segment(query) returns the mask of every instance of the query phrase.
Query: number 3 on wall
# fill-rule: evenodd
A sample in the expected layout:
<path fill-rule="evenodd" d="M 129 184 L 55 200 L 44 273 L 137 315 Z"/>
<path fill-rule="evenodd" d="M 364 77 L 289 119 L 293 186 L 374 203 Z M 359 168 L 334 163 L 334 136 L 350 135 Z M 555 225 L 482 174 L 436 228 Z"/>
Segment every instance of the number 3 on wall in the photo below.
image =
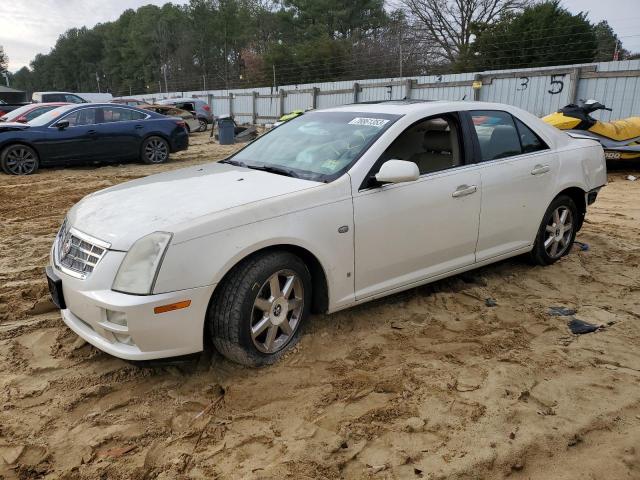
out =
<path fill-rule="evenodd" d="M 562 79 L 564 77 L 564 73 L 559 75 L 552 75 L 550 85 L 551 83 L 551 89 L 548 90 L 548 94 L 549 93 L 553 95 L 558 94 L 562 92 L 564 87 L 564 83 Z"/>

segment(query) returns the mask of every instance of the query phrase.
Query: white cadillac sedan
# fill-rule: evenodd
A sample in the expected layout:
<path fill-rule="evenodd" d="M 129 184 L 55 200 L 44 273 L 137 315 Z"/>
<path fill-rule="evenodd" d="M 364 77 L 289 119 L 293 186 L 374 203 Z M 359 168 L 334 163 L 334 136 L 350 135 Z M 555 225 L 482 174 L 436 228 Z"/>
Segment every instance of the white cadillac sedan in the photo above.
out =
<path fill-rule="evenodd" d="M 329 313 L 513 256 L 527 253 L 536 264 L 549 265 L 568 253 L 588 208 L 607 179 L 602 146 L 593 140 L 571 137 L 524 111 L 507 105 L 469 102 L 398 102 L 352 105 L 307 113 L 270 131 L 226 160 L 146 177 L 90 194 L 71 209 L 54 242 L 47 277 L 54 302 L 61 308 L 63 321 L 77 334 L 100 349 L 123 359 L 142 360 L 200 352 L 207 338 L 229 359 L 254 367 L 274 362 L 296 343 L 311 311 Z"/>

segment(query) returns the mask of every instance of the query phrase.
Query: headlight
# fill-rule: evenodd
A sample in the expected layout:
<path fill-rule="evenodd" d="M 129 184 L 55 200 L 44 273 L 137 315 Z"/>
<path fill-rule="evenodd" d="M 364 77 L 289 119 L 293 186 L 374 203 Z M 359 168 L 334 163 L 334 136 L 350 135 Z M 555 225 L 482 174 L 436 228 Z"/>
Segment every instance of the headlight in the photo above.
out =
<path fill-rule="evenodd" d="M 173 235 L 166 232 L 155 232 L 137 240 L 127 253 L 119 268 L 111 289 L 124 293 L 146 295 L 152 292 L 157 274 L 165 252 Z"/>

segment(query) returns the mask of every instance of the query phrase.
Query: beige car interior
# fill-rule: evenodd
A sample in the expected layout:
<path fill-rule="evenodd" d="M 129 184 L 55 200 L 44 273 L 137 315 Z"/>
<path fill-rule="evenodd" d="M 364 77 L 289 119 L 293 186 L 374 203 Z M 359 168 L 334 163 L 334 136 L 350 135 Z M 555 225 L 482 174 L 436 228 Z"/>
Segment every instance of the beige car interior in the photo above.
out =
<path fill-rule="evenodd" d="M 401 134 L 386 151 L 384 155 L 384 159 L 395 159 L 411 161 L 417 164 L 421 175 L 435 172 L 462 165 L 459 138 L 459 130 L 457 124 L 454 120 L 444 117 L 430 119 L 417 123 Z"/>

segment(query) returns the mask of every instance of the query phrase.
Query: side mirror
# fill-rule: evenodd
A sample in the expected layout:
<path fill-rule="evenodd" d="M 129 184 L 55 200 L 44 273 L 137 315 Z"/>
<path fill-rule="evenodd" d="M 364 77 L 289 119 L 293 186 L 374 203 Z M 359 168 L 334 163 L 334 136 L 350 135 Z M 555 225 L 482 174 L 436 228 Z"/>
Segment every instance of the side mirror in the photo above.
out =
<path fill-rule="evenodd" d="M 375 176 L 376 181 L 382 183 L 398 183 L 414 181 L 419 178 L 420 174 L 418 166 L 413 162 L 402 160 L 387 160 L 381 167 L 379 171 Z"/>
<path fill-rule="evenodd" d="M 19 116 L 15 121 L 19 123 L 27 123 L 28 120 L 27 119 L 25 116 Z"/>
<path fill-rule="evenodd" d="M 59 130 L 63 130 L 69 127 L 69 121 L 63 120 L 65 121 L 60 121 L 55 124 L 54 126 L 58 128 Z"/>

